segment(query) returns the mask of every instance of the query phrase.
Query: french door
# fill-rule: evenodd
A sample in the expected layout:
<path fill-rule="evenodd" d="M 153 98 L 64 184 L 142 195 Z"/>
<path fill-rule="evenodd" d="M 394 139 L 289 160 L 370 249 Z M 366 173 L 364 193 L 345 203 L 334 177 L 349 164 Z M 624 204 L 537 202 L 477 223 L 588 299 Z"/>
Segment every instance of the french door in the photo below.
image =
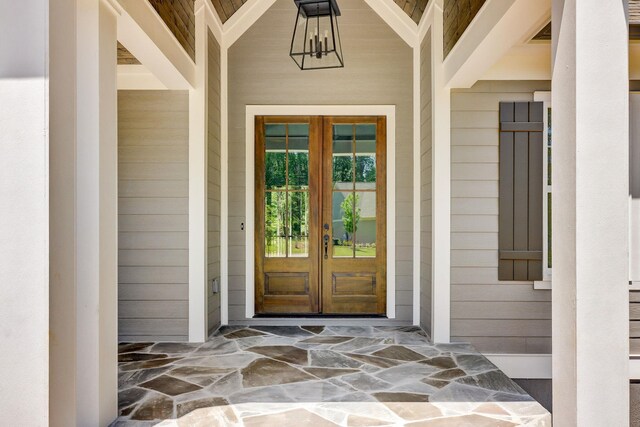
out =
<path fill-rule="evenodd" d="M 255 124 L 256 145 L 255 168 L 255 243 L 256 313 L 264 315 L 305 314 L 385 315 L 386 305 L 386 122 L 384 117 L 257 116 Z"/>

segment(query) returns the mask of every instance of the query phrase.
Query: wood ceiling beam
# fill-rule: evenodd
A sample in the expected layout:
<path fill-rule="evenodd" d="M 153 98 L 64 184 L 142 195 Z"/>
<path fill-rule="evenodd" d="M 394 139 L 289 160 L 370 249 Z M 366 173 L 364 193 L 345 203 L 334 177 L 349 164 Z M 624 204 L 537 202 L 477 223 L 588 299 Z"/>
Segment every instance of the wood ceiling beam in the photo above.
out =
<path fill-rule="evenodd" d="M 194 86 L 195 76 L 195 66 L 194 62 L 165 24 L 160 16 L 148 1 L 132 0 L 117 0 L 123 10 L 118 20 L 118 39 L 126 48 L 133 55 L 169 89 L 188 89 Z"/>

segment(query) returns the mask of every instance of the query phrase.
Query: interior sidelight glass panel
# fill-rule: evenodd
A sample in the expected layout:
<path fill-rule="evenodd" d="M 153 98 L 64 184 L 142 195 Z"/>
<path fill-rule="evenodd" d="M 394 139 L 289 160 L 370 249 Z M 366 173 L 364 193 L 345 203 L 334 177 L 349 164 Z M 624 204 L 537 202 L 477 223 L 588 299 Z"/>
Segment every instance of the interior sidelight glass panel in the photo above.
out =
<path fill-rule="evenodd" d="M 334 191 L 332 195 L 332 237 L 333 257 L 354 257 L 354 226 L 355 196 L 353 192 L 346 192 Z"/>
<path fill-rule="evenodd" d="M 280 191 L 275 192 L 265 192 L 265 257 L 286 257 L 286 222 L 287 218 L 286 199 L 286 192 Z"/>
<path fill-rule="evenodd" d="M 307 257 L 309 254 L 309 192 L 302 192 L 289 192 L 288 213 L 289 234 L 287 238 L 289 256 L 294 257 Z"/>
<path fill-rule="evenodd" d="M 366 192 L 355 192 L 355 214 L 354 218 L 355 240 L 355 256 L 358 258 L 376 257 L 377 222 L 376 217 L 376 191 L 368 191 Z"/>
<path fill-rule="evenodd" d="M 353 165 L 354 161 L 354 148 L 353 144 L 354 134 L 354 126 L 350 124 L 333 125 L 333 157 L 332 161 L 333 167 L 333 181 L 335 189 L 353 189 L 354 171 Z"/>

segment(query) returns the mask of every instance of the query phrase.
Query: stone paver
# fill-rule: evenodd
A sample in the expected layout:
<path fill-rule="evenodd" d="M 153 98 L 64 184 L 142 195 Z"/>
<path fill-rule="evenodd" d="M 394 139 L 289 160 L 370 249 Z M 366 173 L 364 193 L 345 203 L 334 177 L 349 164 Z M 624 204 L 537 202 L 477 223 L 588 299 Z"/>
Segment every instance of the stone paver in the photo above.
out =
<path fill-rule="evenodd" d="M 425 332 L 415 327 L 354 327 L 350 326 L 254 327 L 222 327 L 204 344 L 174 343 L 121 343 L 119 347 L 119 396 L 120 416 L 112 426 L 162 425 L 166 426 L 216 425 L 223 426 L 280 426 L 435 425 L 551 426 L 551 415 L 484 357 L 467 344 L 431 345 Z"/>

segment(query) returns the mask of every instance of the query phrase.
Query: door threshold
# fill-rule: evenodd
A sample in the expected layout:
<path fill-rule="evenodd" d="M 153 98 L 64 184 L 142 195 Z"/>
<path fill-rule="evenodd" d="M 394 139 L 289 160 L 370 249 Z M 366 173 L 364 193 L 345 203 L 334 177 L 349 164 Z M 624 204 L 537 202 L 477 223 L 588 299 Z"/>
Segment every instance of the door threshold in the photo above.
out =
<path fill-rule="evenodd" d="M 387 319 L 387 315 L 381 315 L 343 314 L 257 314 L 253 316 L 254 319 L 265 318 L 271 319 L 278 318 L 284 318 L 288 319 L 295 318 L 303 318 L 322 319 L 322 318 L 331 319 Z"/>

